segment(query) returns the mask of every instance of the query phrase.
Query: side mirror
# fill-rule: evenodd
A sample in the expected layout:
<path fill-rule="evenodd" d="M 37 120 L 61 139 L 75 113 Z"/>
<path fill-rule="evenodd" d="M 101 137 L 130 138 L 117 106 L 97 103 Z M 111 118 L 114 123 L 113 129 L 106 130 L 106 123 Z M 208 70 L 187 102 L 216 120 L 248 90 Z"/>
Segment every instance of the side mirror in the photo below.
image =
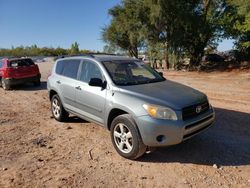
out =
<path fill-rule="evenodd" d="M 90 87 L 91 86 L 98 87 L 103 87 L 101 88 L 105 87 L 105 83 L 99 78 L 91 78 L 89 82 Z"/>
<path fill-rule="evenodd" d="M 163 76 L 163 72 L 158 72 L 160 76 L 164 77 Z"/>

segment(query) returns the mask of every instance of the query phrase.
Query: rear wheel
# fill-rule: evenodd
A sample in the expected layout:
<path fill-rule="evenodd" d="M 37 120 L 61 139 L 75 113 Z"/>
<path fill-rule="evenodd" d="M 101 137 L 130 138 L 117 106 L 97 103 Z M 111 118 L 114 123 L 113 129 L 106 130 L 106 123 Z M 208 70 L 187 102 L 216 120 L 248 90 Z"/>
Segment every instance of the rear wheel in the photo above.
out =
<path fill-rule="evenodd" d="M 139 132 L 135 122 L 134 121 L 131 115 L 127 114 L 126 114 L 118 116 L 114 119 L 111 125 L 111 138 L 113 145 L 118 153 L 122 156 L 129 159 L 136 159 L 143 155 L 146 151 L 146 147 L 143 143 Z"/>
<path fill-rule="evenodd" d="M 69 114 L 63 107 L 60 99 L 58 95 L 57 94 L 53 96 L 51 100 L 51 108 L 53 117 L 58 121 L 62 122 L 66 120 L 68 118 Z"/>
<path fill-rule="evenodd" d="M 40 78 L 39 80 L 38 80 L 34 82 L 33 81 L 34 86 L 40 86 L 41 84 Z"/>
<path fill-rule="evenodd" d="M 1 85 L 4 90 L 10 90 L 10 85 L 6 83 L 6 80 L 2 78 L 1 81 Z"/>

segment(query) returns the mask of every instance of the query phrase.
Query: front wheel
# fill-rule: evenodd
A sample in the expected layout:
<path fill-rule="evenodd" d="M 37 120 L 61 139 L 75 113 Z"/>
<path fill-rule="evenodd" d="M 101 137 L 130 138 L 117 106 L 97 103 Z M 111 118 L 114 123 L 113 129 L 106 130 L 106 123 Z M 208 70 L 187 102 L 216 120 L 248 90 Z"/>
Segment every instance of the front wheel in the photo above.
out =
<path fill-rule="evenodd" d="M 134 121 L 131 115 L 127 114 L 126 114 L 118 116 L 114 119 L 111 125 L 111 138 L 113 145 L 118 153 L 122 156 L 129 159 L 136 159 L 143 155 L 146 151 L 146 147 L 143 143 L 140 134 Z"/>
<path fill-rule="evenodd" d="M 61 101 L 58 95 L 54 95 L 51 100 L 51 108 L 53 117 L 58 121 L 62 122 L 66 120 L 67 119 L 69 115 L 67 111 L 63 108 Z"/>

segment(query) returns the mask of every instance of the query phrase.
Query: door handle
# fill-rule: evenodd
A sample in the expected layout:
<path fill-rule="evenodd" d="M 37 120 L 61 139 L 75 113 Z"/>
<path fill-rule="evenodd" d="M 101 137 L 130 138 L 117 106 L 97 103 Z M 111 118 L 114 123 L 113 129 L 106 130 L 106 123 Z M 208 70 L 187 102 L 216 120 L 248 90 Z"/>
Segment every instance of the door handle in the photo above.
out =
<path fill-rule="evenodd" d="M 81 90 L 81 88 L 82 87 L 79 86 L 75 87 L 77 90 Z"/>
<path fill-rule="evenodd" d="M 61 84 L 60 80 L 59 80 L 55 82 L 58 84 Z"/>

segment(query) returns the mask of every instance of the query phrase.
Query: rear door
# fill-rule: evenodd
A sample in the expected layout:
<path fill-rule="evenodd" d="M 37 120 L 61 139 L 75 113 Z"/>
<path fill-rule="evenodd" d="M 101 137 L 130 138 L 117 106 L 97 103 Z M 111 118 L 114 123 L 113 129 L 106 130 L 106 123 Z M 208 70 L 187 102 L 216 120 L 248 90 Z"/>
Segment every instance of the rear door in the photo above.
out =
<path fill-rule="evenodd" d="M 13 78 L 24 78 L 36 76 L 38 74 L 38 70 L 35 64 L 34 63 L 31 59 L 17 59 L 19 60 L 14 60 L 10 61 L 9 66 L 12 70 L 11 69 L 11 74 Z"/>
<path fill-rule="evenodd" d="M 57 64 L 56 72 L 58 75 L 56 78 L 56 84 L 59 91 L 59 94 L 63 103 L 64 107 L 70 110 L 76 111 L 75 106 L 76 106 L 75 101 L 76 90 L 77 80 L 76 80 L 78 75 L 79 67 L 81 60 L 77 59 L 74 59 L 70 60 L 64 60 L 57 62 Z M 58 67 L 60 70 L 57 69 Z"/>
<path fill-rule="evenodd" d="M 104 111 L 106 99 L 106 96 L 107 90 L 100 87 L 97 87 L 89 86 L 89 82 L 91 78 L 99 78 L 103 80 L 104 81 L 105 79 L 100 68 L 98 64 L 92 61 L 88 60 L 83 60 L 83 61 L 80 68 L 79 75 L 79 81 L 77 82 L 76 91 L 76 104 L 79 110 L 79 113 L 86 117 L 91 119 L 101 124 L 105 123 L 104 122 Z"/>

